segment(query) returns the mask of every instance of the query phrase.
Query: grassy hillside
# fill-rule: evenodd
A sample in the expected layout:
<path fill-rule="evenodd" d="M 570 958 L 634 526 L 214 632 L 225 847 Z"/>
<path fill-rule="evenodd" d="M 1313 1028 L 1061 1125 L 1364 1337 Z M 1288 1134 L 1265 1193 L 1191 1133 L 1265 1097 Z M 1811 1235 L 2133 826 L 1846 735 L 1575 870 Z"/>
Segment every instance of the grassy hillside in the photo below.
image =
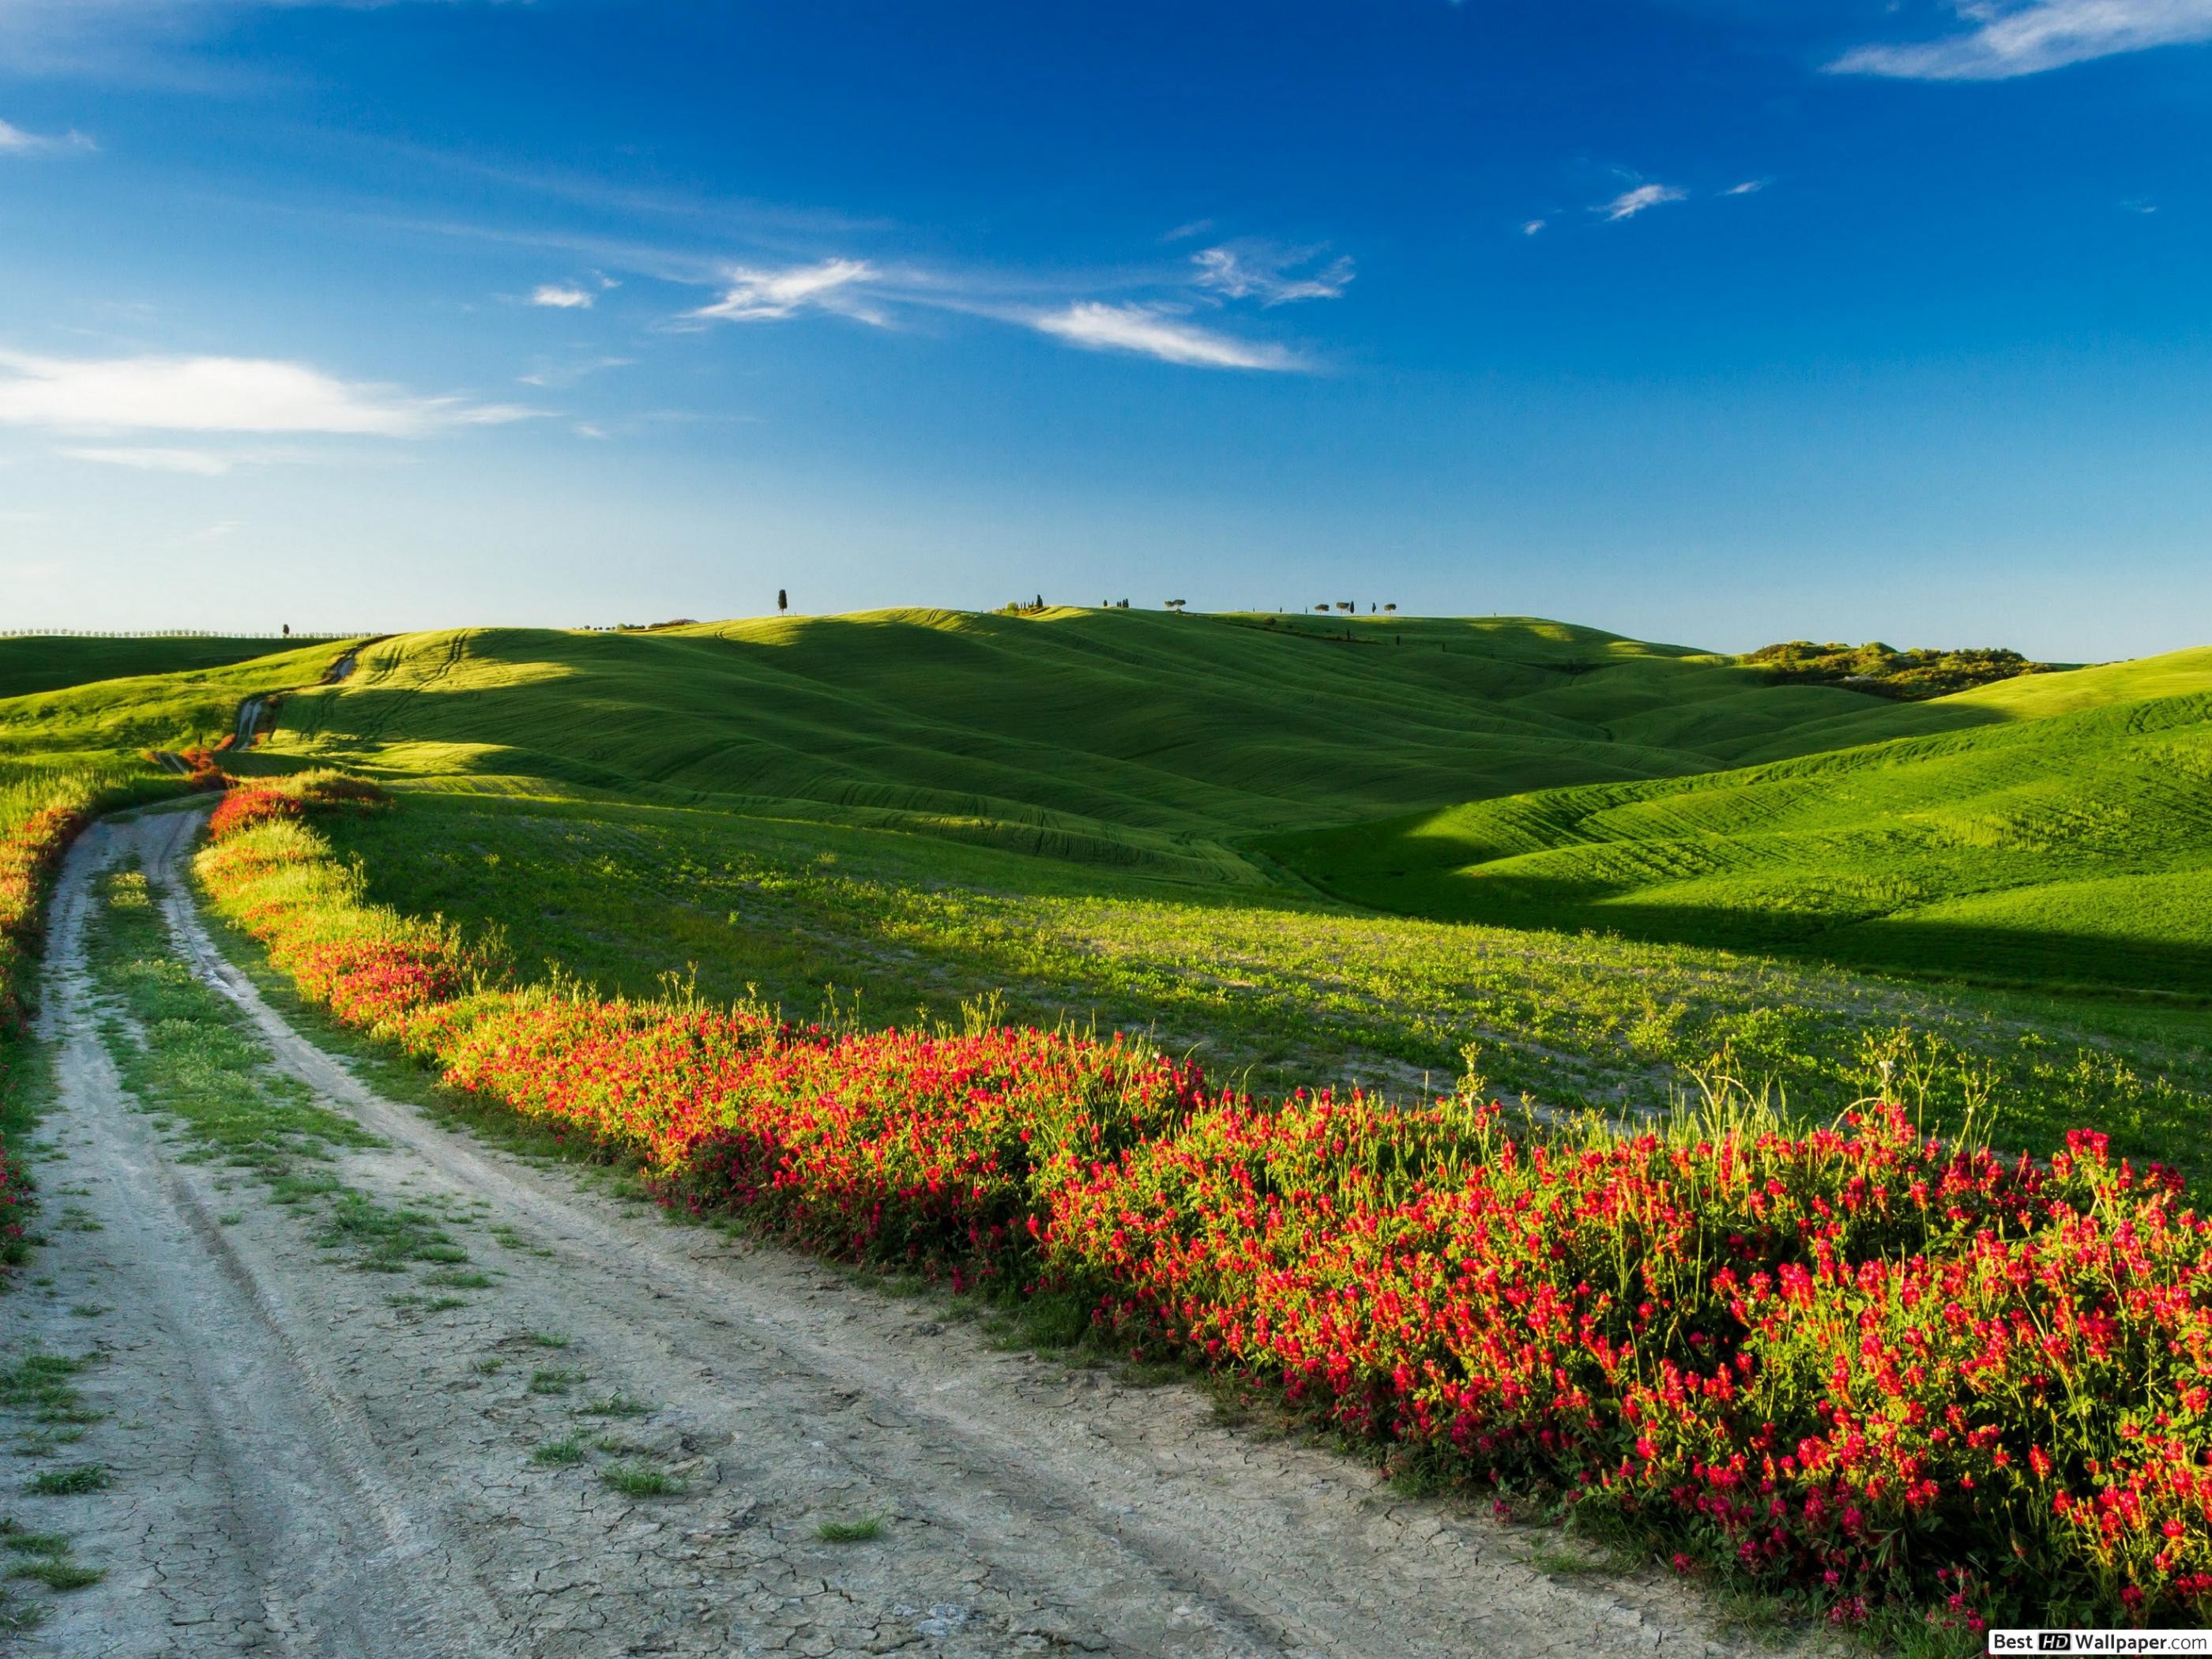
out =
<path fill-rule="evenodd" d="M 607 991 L 652 996 L 672 972 L 717 1001 L 757 991 L 802 1018 L 839 1014 L 872 1026 L 916 1017 L 960 1023 L 963 1004 L 1000 995 L 1007 1018 L 1144 1031 L 1262 1088 L 1355 1081 L 1401 1099 L 1419 1099 L 1474 1063 L 1495 1090 L 1559 1107 L 1660 1107 L 1700 1068 L 1776 1085 L 1808 1113 L 1827 1118 L 1874 1086 L 1880 1056 L 1893 1054 L 1935 1116 L 1954 1116 L 1978 1091 L 2004 1103 L 2007 1134 L 2030 1141 L 2093 1120 L 2134 1152 L 2201 1167 L 2200 1127 L 2212 1103 L 2212 1013 L 1908 984 L 1727 951 L 1363 915 L 1297 892 L 1206 886 L 880 830 L 606 800 L 408 793 L 398 811 L 328 825 L 345 853 L 359 855 L 377 899 L 498 936 L 526 978 L 556 963 Z"/>
<path fill-rule="evenodd" d="M 0 637 L 0 700 L 108 679 L 168 674 L 221 667 L 292 648 L 283 638 L 252 636 L 119 638 L 58 635 Z"/>
<path fill-rule="evenodd" d="M 0 700 L 0 783 L 60 769 L 131 762 L 148 748 L 173 749 L 219 739 L 233 731 L 238 708 L 249 696 L 314 684 L 348 648 L 341 643 L 322 642 L 229 665 L 179 672 L 108 679 Z"/>
<path fill-rule="evenodd" d="M 886 1019 L 1002 990 L 1026 1013 L 1135 1024 L 1281 1081 L 1354 1078 L 1411 1093 L 1455 1068 L 1469 1042 L 1498 1085 L 1560 1103 L 1653 1102 L 1712 1052 L 1828 1105 L 1850 1097 L 1869 1044 L 1905 1023 L 1940 1037 L 1956 1085 L 1977 1066 L 2054 1110 L 2094 1093 L 2163 1146 L 2212 1084 L 2179 1081 L 2205 1042 L 2193 1013 L 2100 1026 L 2080 1006 L 1923 992 L 1702 948 L 1719 945 L 1884 967 L 1957 967 L 2023 981 L 2192 987 L 2205 981 L 2197 787 L 2212 652 L 2014 681 L 1922 705 L 1814 685 L 1780 686 L 1727 659 L 1531 619 L 1358 621 L 1057 611 L 1031 617 L 912 612 L 691 627 L 637 635 L 479 629 L 379 641 L 343 684 L 318 684 L 343 647 L 325 643 L 240 664 L 0 700 L 0 781 L 222 734 L 244 697 L 289 687 L 277 732 L 240 770 L 339 761 L 404 786 L 409 810 L 347 831 L 392 901 L 507 929 L 526 965 L 552 958 L 631 990 L 696 964 L 702 990 L 732 996 L 751 982 L 811 1013 L 831 983 Z M 1347 914 L 1292 872 L 1368 905 L 1503 927 L 1440 927 Z"/>
<path fill-rule="evenodd" d="M 291 699 L 276 750 L 489 790 L 538 780 L 669 804 L 896 828 L 1031 852 L 1214 880 L 1260 881 L 1234 845 L 1252 835 L 1566 783 L 1679 775 L 1724 764 L 1736 747 L 1787 743 L 1789 732 L 1855 709 L 1865 698 L 1826 688 L 1776 688 L 1730 660 L 1534 619 L 1318 621 L 1053 610 L 1033 617 L 913 611 L 711 625 L 627 635 L 495 629 L 408 636 L 374 646 L 347 684 Z"/>
<path fill-rule="evenodd" d="M 2145 661 L 2014 680 L 1887 716 L 1968 708 L 1998 723 L 1674 781 L 1547 790 L 1371 824 L 1276 837 L 1268 850 L 1329 892 L 1405 914 L 1512 926 L 1603 929 L 1636 939 L 1813 954 L 1833 962 L 2026 981 L 2128 987 L 2212 995 L 2212 652 L 2194 651 Z M 1798 738 L 1882 729 L 1856 717 L 1800 731 Z"/>

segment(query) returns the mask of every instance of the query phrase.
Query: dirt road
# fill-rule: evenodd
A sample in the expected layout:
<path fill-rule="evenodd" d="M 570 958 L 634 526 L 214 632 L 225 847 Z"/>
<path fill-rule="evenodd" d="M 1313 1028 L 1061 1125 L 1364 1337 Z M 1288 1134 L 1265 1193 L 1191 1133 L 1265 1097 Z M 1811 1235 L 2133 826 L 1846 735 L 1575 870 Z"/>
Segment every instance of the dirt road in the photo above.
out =
<path fill-rule="evenodd" d="M 72 853 L 56 908 L 46 1019 L 58 1051 L 63 1101 L 47 1129 L 65 1153 L 41 1178 L 71 1215 L 33 1268 L 54 1283 L 0 1304 L 9 1350 L 104 1351 L 79 1386 L 107 1413 L 76 1449 L 113 1470 L 107 1492 L 7 1500 L 26 1525 L 70 1528 L 106 1581 L 65 1597 L 26 1650 L 71 1656 L 259 1653 L 315 1656 L 936 1653 L 981 1656 L 1067 1649 L 1133 1656 L 1722 1654 L 1678 1585 L 1546 1577 L 1507 1530 L 1392 1496 L 1364 1468 L 1312 1448 L 1239 1436 L 1183 1389 L 1146 1389 L 988 1346 L 933 1299 L 894 1299 L 775 1249 L 738 1246 L 452 1133 L 376 1095 L 285 1023 L 213 949 L 190 905 L 183 865 L 197 814 L 98 827 Z M 486 1285 L 434 1300 L 329 1256 L 299 1217 L 215 1164 L 191 1162 L 125 1098 L 98 1030 L 102 1004 L 83 949 L 92 874 L 130 851 L 155 875 L 178 953 L 243 1011 L 281 1068 L 387 1143 L 341 1158 L 343 1180 L 385 1203 L 422 1206 L 451 1220 Z M 612 1476 L 647 1465 L 681 1490 L 627 1496 Z M 878 1519 L 874 1538 L 827 1543 L 821 1526 Z M 568 1464 L 532 1458 L 551 1442 L 577 1453 Z"/>

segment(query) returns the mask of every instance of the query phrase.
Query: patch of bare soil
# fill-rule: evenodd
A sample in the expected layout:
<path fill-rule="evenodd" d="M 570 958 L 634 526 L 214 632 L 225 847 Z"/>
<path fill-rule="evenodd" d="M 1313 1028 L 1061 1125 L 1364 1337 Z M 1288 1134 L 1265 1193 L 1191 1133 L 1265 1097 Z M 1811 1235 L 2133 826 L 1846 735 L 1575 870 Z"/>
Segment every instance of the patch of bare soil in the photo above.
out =
<path fill-rule="evenodd" d="M 77 1382 L 105 1417 L 70 1452 L 112 1471 L 107 1491 L 4 1502 L 27 1525 L 69 1531 L 106 1581 L 64 1597 L 25 1650 L 70 1656 L 803 1654 L 1089 1652 L 1155 1656 L 1725 1654 L 1688 1592 L 1670 1581 L 1549 1577 L 1513 1531 L 1389 1492 L 1370 1470 L 1310 1446 L 1239 1436 L 1194 1390 L 1125 1387 L 1104 1374 L 994 1349 L 934 1302 L 878 1294 L 799 1257 L 688 1227 L 450 1132 L 377 1095 L 286 1023 L 216 951 L 191 906 L 182 865 L 196 814 L 100 827 L 72 854 L 56 909 L 47 1010 L 63 1079 L 47 1188 L 76 1187 L 85 1227 L 55 1230 L 35 1271 L 55 1275 L 54 1297 L 20 1292 L 0 1308 L 9 1347 L 102 1353 Z M 155 877 L 179 953 L 247 1015 L 279 1066 L 388 1143 L 338 1158 L 343 1181 L 380 1202 L 434 1210 L 470 1253 L 443 1298 L 326 1256 L 300 1218 L 216 1166 L 185 1161 L 125 1099 L 99 1037 L 82 946 L 91 874 L 130 849 Z"/>

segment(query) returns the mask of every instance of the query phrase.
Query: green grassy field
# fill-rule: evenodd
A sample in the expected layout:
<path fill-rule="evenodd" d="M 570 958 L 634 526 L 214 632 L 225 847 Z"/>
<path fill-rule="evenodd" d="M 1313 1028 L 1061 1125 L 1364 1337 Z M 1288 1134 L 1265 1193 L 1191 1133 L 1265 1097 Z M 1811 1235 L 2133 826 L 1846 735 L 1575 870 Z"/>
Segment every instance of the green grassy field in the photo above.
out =
<path fill-rule="evenodd" d="M 1906 712 L 1968 707 L 1996 717 L 1994 723 L 1676 780 L 1568 787 L 1486 800 L 1364 825 L 1292 833 L 1264 842 L 1267 851 L 1331 893 L 1378 909 L 1506 926 L 1591 928 L 1643 940 L 1787 952 L 1838 963 L 2008 982 L 2212 994 L 2212 651 L 2004 682 Z M 1851 732 L 1862 740 L 1884 726 L 1860 714 Z M 1844 735 L 1832 721 L 1812 735 Z"/>
<path fill-rule="evenodd" d="M 2000 1098 L 2025 1141 L 2091 1116 L 2130 1146 L 2190 1164 L 2212 1089 L 2212 1018 L 2192 1008 L 2069 995 L 2068 987 L 2212 992 L 2203 793 L 2212 651 L 2009 681 L 1931 702 L 1891 702 L 1829 686 L 1782 685 L 1726 658 L 1529 619 L 1352 620 L 1056 611 L 1030 617 L 917 611 L 709 625 L 631 635 L 473 629 L 378 641 L 343 684 L 318 684 L 341 647 L 0 701 L 0 767 L 24 775 L 222 733 L 244 696 L 290 689 L 274 737 L 231 765 L 249 773 L 335 763 L 376 775 L 403 793 L 401 811 L 338 829 L 384 900 L 501 933 L 526 975 L 563 970 L 635 993 L 675 972 L 719 998 L 756 986 L 799 1015 L 955 1018 L 962 1003 L 998 994 L 1010 1017 L 1143 1029 L 1261 1087 L 1351 1080 L 1409 1098 L 1474 1065 L 1498 1090 L 1562 1108 L 1656 1106 L 1717 1066 L 1830 1114 L 1905 1056 L 1934 1111 Z M 1865 969 L 1933 970 L 2014 988 L 1901 981 Z"/>
<path fill-rule="evenodd" d="M 170 674 L 222 667 L 294 648 L 286 640 L 273 636 L 161 636 L 137 638 L 81 635 L 27 635 L 0 638 L 0 700 L 111 679 Z"/>
<path fill-rule="evenodd" d="M 172 672 L 112 678 L 0 698 L 0 786 L 53 772 L 88 767 L 136 766 L 140 751 L 215 743 L 233 732 L 239 706 L 246 698 L 316 683 L 348 647 L 343 643 L 320 642 L 241 660 Z M 96 641 L 33 638 L 4 645 L 169 647 L 218 644 L 209 641 Z"/>
<path fill-rule="evenodd" d="M 1793 732 L 1846 717 L 1870 700 L 1833 688 L 1778 687 L 1728 659 L 1532 619 L 1314 621 L 1057 610 L 1030 617 L 914 611 L 713 625 L 628 636 L 496 629 L 402 637 L 371 647 L 346 684 L 292 699 L 280 741 L 285 753 L 483 791 L 534 779 L 634 799 L 880 827 L 1196 879 L 1257 885 L 1268 877 L 1239 847 L 1254 836 L 1567 783 L 1674 776 L 1729 764 L 1742 750 L 1789 747 Z M 1923 707 L 1894 712 L 1915 731 L 2001 717 Z"/>
<path fill-rule="evenodd" d="M 1238 890 L 953 844 L 910 833 L 566 796 L 550 788 L 533 799 L 409 792 L 395 812 L 328 824 L 341 849 L 361 858 L 374 897 L 417 915 L 440 914 L 499 944 L 524 978 L 578 975 L 606 991 L 650 995 L 672 975 L 718 1000 L 757 990 L 794 1015 L 878 1024 L 961 1018 L 961 1005 L 996 997 L 1006 1018 L 1141 1031 L 1260 1090 L 1352 1082 L 1407 1101 L 1449 1086 L 1470 1061 L 1494 1091 L 1556 1109 L 1656 1109 L 1717 1072 L 1782 1091 L 1801 1112 L 1827 1118 L 1876 1086 L 1884 1059 L 1934 1121 L 1955 1121 L 1972 1103 L 2002 1107 L 2002 1134 L 2038 1145 L 2073 1124 L 2094 1121 L 2129 1150 L 2197 1170 L 2212 1086 L 2212 1013 L 1917 984 L 1747 955 L 1576 934 L 1380 918 L 1291 890 Z"/>

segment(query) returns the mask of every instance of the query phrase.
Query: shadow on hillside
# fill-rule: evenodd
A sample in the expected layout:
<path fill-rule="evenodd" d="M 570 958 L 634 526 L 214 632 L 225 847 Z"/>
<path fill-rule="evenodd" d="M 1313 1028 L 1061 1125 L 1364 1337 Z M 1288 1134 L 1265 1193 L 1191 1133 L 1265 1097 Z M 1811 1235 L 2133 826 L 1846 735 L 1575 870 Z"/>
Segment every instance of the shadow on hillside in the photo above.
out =
<path fill-rule="evenodd" d="M 2085 933 L 1866 914 L 1611 902 L 1589 886 L 1519 877 L 1508 880 L 1459 880 L 1431 872 L 1364 872 L 1345 878 L 1310 865 L 1298 872 L 1331 896 L 1407 917 L 1542 931 L 1607 934 L 1649 944 L 1723 949 L 1870 971 L 1933 976 L 1984 985 L 2044 991 L 2143 994 L 2212 1000 L 2212 941 L 2150 938 L 2122 939 Z"/>

